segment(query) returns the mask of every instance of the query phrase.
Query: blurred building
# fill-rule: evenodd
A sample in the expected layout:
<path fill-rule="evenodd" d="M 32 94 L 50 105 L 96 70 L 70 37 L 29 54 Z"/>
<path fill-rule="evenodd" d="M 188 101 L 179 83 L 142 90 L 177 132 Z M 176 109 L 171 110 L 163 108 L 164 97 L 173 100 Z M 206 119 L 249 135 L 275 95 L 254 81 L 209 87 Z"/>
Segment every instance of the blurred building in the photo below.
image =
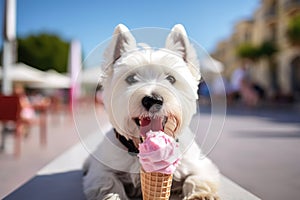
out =
<path fill-rule="evenodd" d="M 225 76 L 229 77 L 235 68 L 239 66 L 241 58 L 237 53 L 238 47 L 243 44 L 250 44 L 254 46 L 259 46 L 266 42 L 276 47 L 277 51 L 272 55 L 268 57 L 261 57 L 258 59 L 249 59 L 251 67 L 250 72 L 252 80 L 264 88 L 269 96 L 281 95 L 282 96 L 293 96 L 299 99 L 300 95 L 300 43 L 292 42 L 287 33 L 288 33 L 289 25 L 293 19 L 300 16 L 300 0 L 261 0 L 261 4 L 253 14 L 251 19 L 239 21 L 235 26 L 233 32 L 229 38 L 219 42 L 213 55 L 213 56 L 225 64 Z"/>

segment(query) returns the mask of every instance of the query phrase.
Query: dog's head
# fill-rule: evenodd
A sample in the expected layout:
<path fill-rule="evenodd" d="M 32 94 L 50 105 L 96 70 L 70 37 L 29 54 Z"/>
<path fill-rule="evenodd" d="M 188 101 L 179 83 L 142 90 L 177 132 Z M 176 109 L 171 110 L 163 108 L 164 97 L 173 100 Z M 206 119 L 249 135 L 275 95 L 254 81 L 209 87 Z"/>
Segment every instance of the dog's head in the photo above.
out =
<path fill-rule="evenodd" d="M 200 75 L 197 57 L 195 50 L 188 40 L 184 27 L 176 24 L 167 37 L 165 48 L 155 49 L 144 45 L 142 48 L 138 46 L 135 39 L 128 29 L 123 25 L 118 25 L 115 30 L 112 40 L 104 55 L 106 61 L 103 66 L 104 76 L 103 83 L 103 100 L 111 122 L 114 128 L 121 134 L 127 138 L 137 142 L 142 135 L 150 129 L 164 129 L 164 132 L 175 137 L 185 127 L 189 125 L 192 117 L 196 110 L 196 104 L 198 84 L 200 79 Z"/>

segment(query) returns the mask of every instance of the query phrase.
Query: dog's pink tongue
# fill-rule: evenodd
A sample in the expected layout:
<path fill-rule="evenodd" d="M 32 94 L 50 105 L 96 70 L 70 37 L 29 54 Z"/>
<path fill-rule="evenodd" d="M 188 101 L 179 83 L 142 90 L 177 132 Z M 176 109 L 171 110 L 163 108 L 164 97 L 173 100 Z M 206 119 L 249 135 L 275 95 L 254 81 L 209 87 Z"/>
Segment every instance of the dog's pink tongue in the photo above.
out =
<path fill-rule="evenodd" d="M 150 131 L 150 130 L 155 131 L 163 131 L 163 127 L 162 123 L 163 119 L 162 118 L 154 117 L 156 118 L 152 118 L 146 117 L 148 118 L 143 118 L 141 121 L 140 132 L 143 137 L 146 137 L 146 133 Z"/>

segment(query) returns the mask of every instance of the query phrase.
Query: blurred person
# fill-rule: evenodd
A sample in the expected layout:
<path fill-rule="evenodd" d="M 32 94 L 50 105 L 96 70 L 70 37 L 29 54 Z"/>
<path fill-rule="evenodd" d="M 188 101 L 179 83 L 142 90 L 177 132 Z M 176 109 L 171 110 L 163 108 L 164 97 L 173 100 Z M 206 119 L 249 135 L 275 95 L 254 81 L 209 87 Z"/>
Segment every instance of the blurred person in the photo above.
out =
<path fill-rule="evenodd" d="M 32 90 L 28 95 L 27 94 L 29 102 L 33 105 L 33 104 L 37 104 L 44 100 L 45 99 L 44 95 L 42 95 L 40 91 L 36 90 Z"/>
<path fill-rule="evenodd" d="M 29 99 L 26 94 L 24 88 L 21 84 L 15 84 L 13 90 L 13 94 L 18 96 L 20 101 L 21 109 L 20 115 L 21 117 L 22 122 L 26 124 L 25 131 L 24 135 L 25 134 L 27 136 L 29 132 L 29 125 L 33 123 L 37 120 L 37 117 L 34 108 L 29 100 Z"/>
<path fill-rule="evenodd" d="M 34 110 L 38 111 L 44 108 L 46 108 L 50 105 L 51 101 L 51 99 L 47 96 L 41 93 L 43 92 L 39 91 L 36 90 L 34 91 L 29 95 L 28 94 L 28 99 L 31 105 L 34 109 Z"/>
<path fill-rule="evenodd" d="M 231 95 L 233 99 L 233 100 L 237 100 L 241 98 L 242 100 L 246 105 L 253 106 L 257 105 L 259 99 L 258 95 L 254 89 L 253 89 L 251 81 L 249 80 L 249 76 L 247 72 L 247 68 L 248 68 L 247 64 L 244 62 L 242 62 L 241 66 L 235 69 L 231 77 Z"/>

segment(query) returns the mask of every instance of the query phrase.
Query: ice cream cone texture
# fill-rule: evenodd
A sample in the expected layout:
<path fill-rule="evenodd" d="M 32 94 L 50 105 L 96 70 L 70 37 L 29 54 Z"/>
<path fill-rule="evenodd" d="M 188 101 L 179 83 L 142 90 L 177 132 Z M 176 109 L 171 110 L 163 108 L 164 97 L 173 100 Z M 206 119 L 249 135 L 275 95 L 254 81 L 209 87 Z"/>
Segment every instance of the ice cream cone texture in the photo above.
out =
<path fill-rule="evenodd" d="M 140 152 L 138 156 L 141 164 L 141 169 L 140 173 L 142 192 L 143 196 L 143 200 L 168 200 L 170 196 L 173 174 L 179 161 L 179 152 L 178 145 L 173 138 L 161 131 L 149 131 L 146 135 L 146 137 L 143 143 L 139 145 Z"/>
<path fill-rule="evenodd" d="M 142 168 L 140 172 L 141 184 L 142 190 L 143 200 L 168 200 L 170 196 L 171 192 L 171 188 L 173 175 L 171 174 L 165 174 L 158 172 L 145 172 Z"/>

